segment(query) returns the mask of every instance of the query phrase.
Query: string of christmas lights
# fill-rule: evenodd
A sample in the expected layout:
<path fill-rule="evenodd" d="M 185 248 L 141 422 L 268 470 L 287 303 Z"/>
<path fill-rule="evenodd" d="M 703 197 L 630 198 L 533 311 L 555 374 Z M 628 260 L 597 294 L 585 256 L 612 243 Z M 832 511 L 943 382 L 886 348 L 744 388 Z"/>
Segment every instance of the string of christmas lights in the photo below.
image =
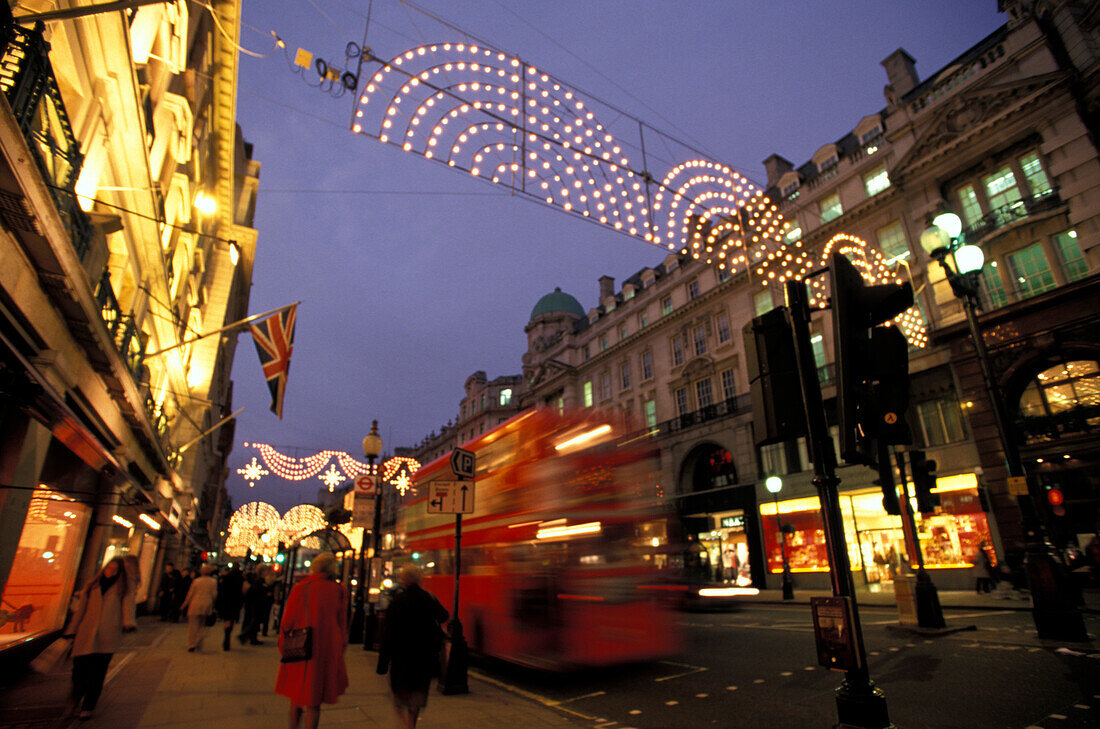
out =
<path fill-rule="evenodd" d="M 745 254 L 730 251 L 777 237 L 785 227 L 780 216 L 760 190 L 725 165 L 700 159 L 672 165 L 659 183 L 648 168 L 655 161 L 646 156 L 641 143 L 642 165 L 633 164 L 620 143 L 577 91 L 517 57 L 470 43 L 436 43 L 413 48 L 385 62 L 366 84 L 351 129 L 457 169 L 617 231 L 731 269 L 747 260 Z M 693 220 L 706 222 L 707 236 L 693 235 Z M 664 223 L 659 219 L 662 206 L 667 210 Z M 384 99 L 372 106 L 371 99 Z"/>

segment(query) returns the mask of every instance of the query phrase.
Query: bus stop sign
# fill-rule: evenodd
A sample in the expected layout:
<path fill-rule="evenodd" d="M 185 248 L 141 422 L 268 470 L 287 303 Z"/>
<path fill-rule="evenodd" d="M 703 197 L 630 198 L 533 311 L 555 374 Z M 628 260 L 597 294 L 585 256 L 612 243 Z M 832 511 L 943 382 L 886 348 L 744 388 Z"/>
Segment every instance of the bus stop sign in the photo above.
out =
<path fill-rule="evenodd" d="M 450 458 L 450 463 L 451 469 L 456 477 L 460 479 L 473 479 L 475 468 L 475 453 L 461 448 L 457 448 L 452 451 Z"/>

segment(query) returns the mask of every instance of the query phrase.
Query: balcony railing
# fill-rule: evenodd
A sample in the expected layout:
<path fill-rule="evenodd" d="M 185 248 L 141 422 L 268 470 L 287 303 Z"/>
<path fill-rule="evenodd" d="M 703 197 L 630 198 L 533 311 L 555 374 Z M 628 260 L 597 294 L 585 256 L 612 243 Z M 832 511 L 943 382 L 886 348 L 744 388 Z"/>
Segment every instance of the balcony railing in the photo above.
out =
<path fill-rule="evenodd" d="M 87 217 L 77 204 L 74 190 L 83 160 L 48 57 L 49 45 L 43 38 L 41 22 L 29 29 L 16 25 L 6 4 L 0 12 L 0 38 L 3 42 L 3 54 L 0 58 L 0 89 L 4 93 L 69 232 L 72 244 L 78 256 L 83 259 L 90 248 L 92 229 Z"/>
<path fill-rule="evenodd" d="M 750 399 L 747 394 L 726 399 L 662 422 L 657 424 L 653 427 L 632 434 L 627 438 L 652 437 L 666 435 L 730 416 L 746 410 L 750 407 Z"/>
<path fill-rule="evenodd" d="M 95 296 L 100 308 L 100 313 L 118 350 L 125 360 L 135 380 L 139 383 L 143 381 L 145 368 L 144 357 L 146 338 L 135 324 L 132 316 L 123 314 L 113 291 L 109 276 L 105 273 L 96 287 Z"/>
<path fill-rule="evenodd" d="M 976 243 L 990 233 L 1035 215 L 1055 209 L 1063 203 L 1055 189 L 1051 189 L 1045 192 L 1035 196 L 1025 198 L 1010 204 L 995 209 L 986 214 L 976 223 L 963 231 L 966 240 L 972 243 Z"/>
<path fill-rule="evenodd" d="M 817 374 L 820 386 L 824 387 L 835 384 L 835 363 L 827 363 L 817 368 Z"/>

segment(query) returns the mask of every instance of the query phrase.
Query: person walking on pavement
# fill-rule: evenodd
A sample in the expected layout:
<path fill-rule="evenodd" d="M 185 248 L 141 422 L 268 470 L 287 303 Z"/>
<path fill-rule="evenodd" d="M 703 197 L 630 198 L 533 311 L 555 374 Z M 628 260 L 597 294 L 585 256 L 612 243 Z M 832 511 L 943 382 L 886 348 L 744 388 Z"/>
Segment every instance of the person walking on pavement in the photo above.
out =
<path fill-rule="evenodd" d="M 252 645 L 260 645 L 264 643 L 258 639 L 258 635 L 266 588 L 263 575 L 259 570 L 253 570 L 246 575 L 245 592 L 243 602 L 244 611 L 241 630 L 238 636 L 239 641 L 243 646 L 246 642 Z"/>
<path fill-rule="evenodd" d="M 348 641 L 347 624 L 348 596 L 345 588 L 335 581 L 335 558 L 328 552 L 316 555 L 310 566 L 311 574 L 292 588 L 280 624 L 279 647 L 282 651 L 286 631 L 308 627 L 312 629 L 310 657 L 306 660 L 280 664 L 275 687 L 276 693 L 290 699 L 289 729 L 298 729 L 304 712 L 306 729 L 317 729 L 321 703 L 334 704 L 349 686 L 344 654 Z"/>
<path fill-rule="evenodd" d="M 190 589 L 193 579 L 195 576 L 190 568 L 183 568 L 179 574 L 179 579 L 174 591 L 175 605 L 173 612 L 173 622 L 178 622 L 180 615 L 186 615 L 183 607 L 183 603 Z"/>
<path fill-rule="evenodd" d="M 395 595 L 386 611 L 377 669 L 378 674 L 389 673 L 394 706 L 402 725 L 408 729 L 413 729 L 426 702 L 431 679 L 440 675 L 440 650 L 443 644 L 444 633 L 441 624 L 448 619 L 449 613 L 432 594 L 419 587 L 422 571 L 414 565 L 405 565 L 397 572 L 401 588 Z"/>
<path fill-rule="evenodd" d="M 224 632 L 222 647 L 223 651 L 230 650 L 231 635 L 234 625 L 240 616 L 244 593 L 244 581 L 242 573 L 238 567 L 234 566 L 224 572 L 218 582 L 217 593 L 215 601 L 215 609 L 219 619 L 223 622 Z"/>
<path fill-rule="evenodd" d="M 172 613 L 176 606 L 175 599 L 176 586 L 180 577 L 178 572 L 176 571 L 173 563 L 167 561 L 159 586 L 157 595 L 159 612 L 160 618 L 162 622 L 170 621 Z"/>
<path fill-rule="evenodd" d="M 69 623 L 73 640 L 72 653 L 73 657 L 71 711 L 79 711 L 79 719 L 90 719 L 101 694 L 110 661 L 120 645 L 123 632 L 136 631 L 136 613 L 134 595 L 137 586 L 127 573 L 123 558 L 111 559 L 79 592 L 79 604 Z"/>
<path fill-rule="evenodd" d="M 193 580 L 181 607 L 188 618 L 188 651 L 193 652 L 201 648 L 207 625 L 207 618 L 213 614 L 217 591 L 217 582 L 211 575 L 214 569 L 211 565 L 203 564 L 200 570 L 200 575 Z"/>

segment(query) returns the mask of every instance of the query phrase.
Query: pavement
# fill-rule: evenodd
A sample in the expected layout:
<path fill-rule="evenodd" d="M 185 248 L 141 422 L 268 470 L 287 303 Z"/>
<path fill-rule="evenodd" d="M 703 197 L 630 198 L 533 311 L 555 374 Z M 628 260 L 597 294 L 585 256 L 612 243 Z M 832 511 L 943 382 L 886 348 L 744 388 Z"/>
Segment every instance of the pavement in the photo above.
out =
<path fill-rule="evenodd" d="M 153 617 L 142 617 L 137 632 L 124 637 L 124 646 L 115 656 L 94 718 L 83 722 L 64 717 L 69 689 L 71 662 L 63 661 L 47 673 L 30 672 L 11 685 L 0 687 L 0 729 L 265 729 L 287 725 L 288 701 L 272 692 L 279 661 L 273 635 L 261 646 L 241 646 L 234 640 L 230 652 L 220 650 L 220 633 L 211 628 L 203 650 L 192 654 L 186 650 L 187 625 L 164 623 Z M 419 725 L 423 729 L 516 729 L 570 729 L 599 726 L 599 722 L 574 713 L 566 706 L 506 686 L 472 669 L 469 676 L 469 694 L 445 696 L 433 689 Z M 376 653 L 351 644 L 346 654 L 350 685 L 338 704 L 322 707 L 321 726 L 398 727 L 385 677 L 375 674 Z M 1030 596 L 1003 588 L 987 595 L 964 591 L 939 591 L 939 598 L 944 610 L 1031 610 Z M 779 590 L 764 590 L 758 595 L 740 598 L 749 604 L 808 604 L 812 596 L 828 596 L 830 592 L 795 589 L 795 601 L 783 601 Z M 861 606 L 895 606 L 894 591 L 871 592 L 861 590 L 856 593 Z M 1085 590 L 1083 611 L 1100 615 L 1100 590 Z"/>
<path fill-rule="evenodd" d="M 279 657 L 273 635 L 261 646 L 241 646 L 235 639 L 229 652 L 221 651 L 220 634 L 211 629 L 201 652 L 191 653 L 186 650 L 187 625 L 163 623 L 154 617 L 140 618 L 138 632 L 125 636 L 123 648 L 113 658 L 103 694 L 92 719 L 84 721 L 64 718 L 72 663 L 64 661 L 48 674 L 30 673 L 13 685 L 0 688 L 0 729 L 266 729 L 287 726 L 288 700 L 273 692 Z M 559 729 L 591 726 L 566 710 L 504 688 L 493 680 L 471 671 L 468 694 L 443 696 L 434 685 L 418 726 L 424 729 L 454 729 L 485 728 Z M 323 705 L 320 726 L 399 727 L 388 690 L 388 677 L 375 674 L 377 654 L 349 644 L 346 655 L 350 686 L 336 705 Z"/>

